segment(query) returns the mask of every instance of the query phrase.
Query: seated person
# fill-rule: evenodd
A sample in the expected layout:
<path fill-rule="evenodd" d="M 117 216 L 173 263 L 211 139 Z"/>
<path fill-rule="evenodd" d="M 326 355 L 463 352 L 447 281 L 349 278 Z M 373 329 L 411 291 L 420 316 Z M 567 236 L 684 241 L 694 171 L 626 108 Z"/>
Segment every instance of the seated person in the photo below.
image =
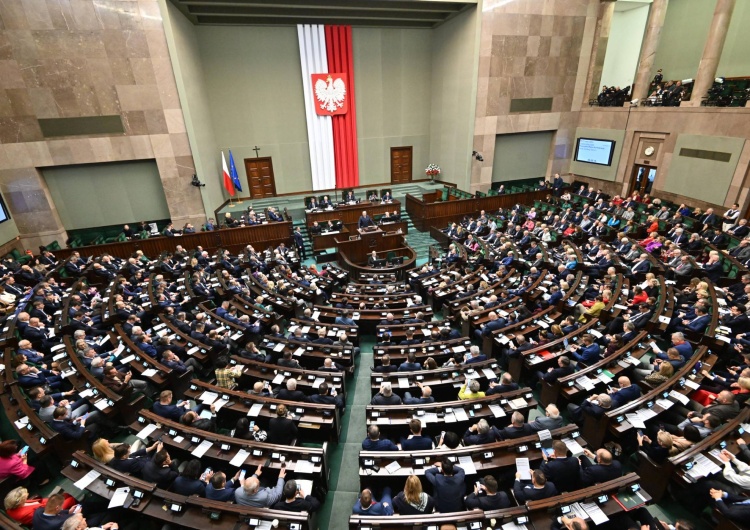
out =
<path fill-rule="evenodd" d="M 312 513 L 318 510 L 321 505 L 319 501 L 311 495 L 306 495 L 301 486 L 297 484 L 295 480 L 289 480 L 284 485 L 282 492 L 282 499 L 275 503 L 272 508 L 278 510 L 296 512 L 303 512 Z"/>
<path fill-rule="evenodd" d="M 558 495 L 558 491 L 553 483 L 548 482 L 543 472 L 539 469 L 531 470 L 531 481 L 521 481 L 519 472 L 516 473 L 516 479 L 513 487 L 514 495 L 517 501 L 522 504 L 528 501 L 538 500 L 547 498 Z"/>
<path fill-rule="evenodd" d="M 391 489 L 385 486 L 382 493 L 380 502 L 375 500 L 370 489 L 364 489 L 355 503 L 352 509 L 352 513 L 356 515 L 373 516 L 388 516 L 393 515 L 393 510 L 391 496 Z"/>
<path fill-rule="evenodd" d="M 494 425 L 490 426 L 486 419 L 482 419 L 475 424 L 469 427 L 463 437 L 463 442 L 465 446 L 491 443 L 502 440 L 502 434 Z"/>
<path fill-rule="evenodd" d="M 480 509 L 484 511 L 491 510 L 496 510 L 510 507 L 511 503 L 506 492 L 498 492 L 498 484 L 496 479 L 491 475 L 487 475 L 482 479 L 475 483 L 473 492 L 464 499 L 464 503 L 467 510 Z"/>
<path fill-rule="evenodd" d="M 391 441 L 387 439 L 381 439 L 379 427 L 376 425 L 369 425 L 367 432 L 367 438 L 362 443 L 362 449 L 366 451 L 395 451 L 399 450 L 399 447 Z"/>
<path fill-rule="evenodd" d="M 396 512 L 401 515 L 412 515 L 429 514 L 433 512 L 435 507 L 434 499 L 429 495 L 423 491 L 421 482 L 416 475 L 410 475 L 406 480 L 404 490 L 397 495 L 393 500 L 393 506 Z"/>

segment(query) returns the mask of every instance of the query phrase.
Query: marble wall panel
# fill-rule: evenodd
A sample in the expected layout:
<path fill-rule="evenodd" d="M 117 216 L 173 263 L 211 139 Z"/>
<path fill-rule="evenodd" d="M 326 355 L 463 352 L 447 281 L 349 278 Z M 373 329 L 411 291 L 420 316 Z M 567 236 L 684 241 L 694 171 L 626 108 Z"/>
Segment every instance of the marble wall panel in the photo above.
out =
<path fill-rule="evenodd" d="M 199 220 L 205 216 L 200 198 L 189 184 L 194 168 L 157 0 L 7 0 L 0 3 L 0 191 L 14 194 L 7 202 L 24 242 L 39 244 L 66 237 L 38 167 L 158 158 L 161 177 L 167 192 L 167 201 L 173 218 Z M 43 138 L 37 119 L 121 115 L 125 134 L 84 137 Z"/>
<path fill-rule="evenodd" d="M 494 153 L 494 142 L 497 134 L 553 130 L 561 126 L 561 115 L 574 113 L 573 103 L 577 80 L 586 75 L 588 64 L 581 65 L 581 54 L 590 52 L 583 50 L 585 28 L 596 20 L 597 10 L 590 8 L 599 0 L 519 0 L 512 2 L 485 0 L 483 7 L 478 87 L 476 107 L 475 148 L 482 151 L 484 160 L 472 173 L 472 189 L 482 189 L 490 185 Z M 510 114 L 511 98 L 553 98 L 552 111 Z M 569 131 L 558 131 L 562 138 L 570 137 Z M 574 130 L 576 125 L 573 119 L 568 126 Z M 494 131 L 487 123 L 495 123 Z M 496 118 L 491 122 L 482 118 Z"/>

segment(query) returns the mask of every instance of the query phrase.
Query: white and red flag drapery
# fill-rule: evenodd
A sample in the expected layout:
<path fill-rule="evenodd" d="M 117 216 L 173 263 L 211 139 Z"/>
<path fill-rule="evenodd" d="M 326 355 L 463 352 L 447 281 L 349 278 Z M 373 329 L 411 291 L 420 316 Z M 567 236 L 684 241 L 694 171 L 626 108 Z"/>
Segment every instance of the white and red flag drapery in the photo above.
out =
<path fill-rule="evenodd" d="M 301 64 L 313 185 L 313 190 L 356 187 L 359 183 L 357 145 L 356 114 L 351 26 L 298 25 Z"/>

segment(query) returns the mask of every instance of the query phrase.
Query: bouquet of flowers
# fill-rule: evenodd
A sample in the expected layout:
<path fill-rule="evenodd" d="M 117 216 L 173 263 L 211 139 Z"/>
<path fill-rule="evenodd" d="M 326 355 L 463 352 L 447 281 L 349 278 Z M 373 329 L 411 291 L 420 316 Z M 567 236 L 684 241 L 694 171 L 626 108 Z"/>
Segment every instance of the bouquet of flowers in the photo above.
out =
<path fill-rule="evenodd" d="M 429 164 L 425 170 L 426 175 L 431 176 L 429 177 L 433 178 L 441 173 L 441 170 L 439 166 L 435 164 Z"/>

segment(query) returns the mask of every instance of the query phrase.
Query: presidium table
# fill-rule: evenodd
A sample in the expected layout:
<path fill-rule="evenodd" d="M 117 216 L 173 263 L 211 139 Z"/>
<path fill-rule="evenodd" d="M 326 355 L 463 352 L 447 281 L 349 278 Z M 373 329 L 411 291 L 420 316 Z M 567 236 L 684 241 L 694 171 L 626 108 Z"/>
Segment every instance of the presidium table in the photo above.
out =
<path fill-rule="evenodd" d="M 331 209 L 306 210 L 306 224 L 309 229 L 316 220 L 321 228 L 325 227 L 328 221 L 341 221 L 342 227 L 340 231 L 329 231 L 311 237 L 313 251 L 317 251 L 337 246 L 336 240 L 346 240 L 350 236 L 358 234 L 358 222 L 362 212 L 366 210 L 371 219 L 380 216 L 387 212 L 391 213 L 395 211 L 401 214 L 401 203 L 397 200 L 384 203 L 373 203 L 369 201 L 362 201 L 356 204 L 344 204 Z M 381 227 L 384 231 L 391 232 L 401 230 L 402 235 L 407 233 L 407 223 L 403 221 L 392 223 L 385 223 Z"/>

